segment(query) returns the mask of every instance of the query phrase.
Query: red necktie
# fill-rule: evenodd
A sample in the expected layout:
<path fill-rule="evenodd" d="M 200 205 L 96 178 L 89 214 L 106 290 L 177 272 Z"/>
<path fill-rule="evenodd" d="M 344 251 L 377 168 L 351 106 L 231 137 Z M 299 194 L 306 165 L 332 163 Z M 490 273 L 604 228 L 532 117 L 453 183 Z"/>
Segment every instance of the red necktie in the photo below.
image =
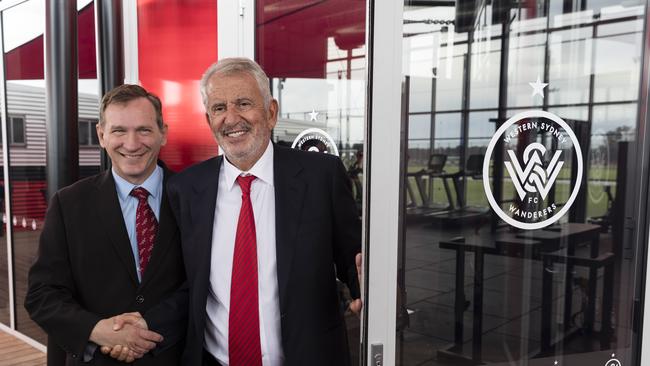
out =
<path fill-rule="evenodd" d="M 260 336 L 258 294 L 258 274 L 255 225 L 252 206 L 250 198 L 250 188 L 255 176 L 250 175 L 245 177 L 239 176 L 237 180 L 242 192 L 242 201 L 237 228 L 233 258 L 230 301 L 229 322 L 229 366 L 262 366 Z"/>
<path fill-rule="evenodd" d="M 149 195 L 148 191 L 141 187 L 139 187 L 132 190 L 130 195 L 138 199 L 138 204 L 136 212 L 136 235 L 138 248 L 141 278 L 145 272 L 147 266 L 151 255 L 158 228 L 158 223 L 153 211 L 149 205 L 147 200 Z"/>

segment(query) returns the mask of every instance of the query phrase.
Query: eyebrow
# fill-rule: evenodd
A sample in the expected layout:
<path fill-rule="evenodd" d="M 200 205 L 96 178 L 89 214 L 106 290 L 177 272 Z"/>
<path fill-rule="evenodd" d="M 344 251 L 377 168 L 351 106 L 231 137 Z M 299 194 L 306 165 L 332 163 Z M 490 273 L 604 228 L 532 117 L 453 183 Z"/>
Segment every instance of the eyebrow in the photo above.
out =
<path fill-rule="evenodd" d="M 249 97 L 239 97 L 234 99 L 233 103 L 235 103 L 243 101 L 253 101 L 253 98 Z M 218 100 L 214 102 L 213 101 L 212 105 L 219 105 L 225 104 L 229 103 L 223 100 Z"/>

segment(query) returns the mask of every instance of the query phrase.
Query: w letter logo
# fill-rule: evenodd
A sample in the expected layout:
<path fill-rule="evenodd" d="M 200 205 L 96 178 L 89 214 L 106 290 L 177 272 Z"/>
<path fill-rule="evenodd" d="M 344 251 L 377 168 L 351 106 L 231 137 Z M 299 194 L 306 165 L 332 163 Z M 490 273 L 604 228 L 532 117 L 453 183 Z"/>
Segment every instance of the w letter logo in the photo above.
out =
<path fill-rule="evenodd" d="M 532 143 L 526 147 L 523 155 L 525 167 L 522 168 L 513 150 L 508 150 L 508 154 L 510 158 L 511 162 L 505 162 L 505 165 L 521 200 L 523 200 L 527 193 L 537 193 L 541 195 L 542 199 L 545 199 L 554 183 L 562 167 L 564 162 L 559 160 L 562 151 L 556 151 L 551 160 L 548 166 L 544 170 L 542 159 L 546 152 L 546 148 L 541 143 Z"/>

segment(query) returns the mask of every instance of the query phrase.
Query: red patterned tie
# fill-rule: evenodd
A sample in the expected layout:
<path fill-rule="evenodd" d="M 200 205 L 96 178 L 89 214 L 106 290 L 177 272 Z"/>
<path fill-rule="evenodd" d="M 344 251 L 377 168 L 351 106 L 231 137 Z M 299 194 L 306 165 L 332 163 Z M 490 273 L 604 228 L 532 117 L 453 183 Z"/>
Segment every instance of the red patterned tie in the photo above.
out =
<path fill-rule="evenodd" d="M 237 228 L 233 258 L 230 301 L 229 324 L 229 366 L 262 366 L 260 336 L 258 294 L 258 274 L 255 225 L 252 206 L 250 198 L 250 188 L 255 176 L 250 175 L 245 177 L 239 176 L 237 180 L 242 192 L 242 201 Z"/>
<path fill-rule="evenodd" d="M 136 235 L 138 247 L 140 270 L 140 275 L 142 277 L 149 262 L 158 228 L 158 223 L 153 211 L 149 205 L 147 200 L 149 195 L 148 191 L 141 187 L 139 187 L 132 190 L 130 195 L 138 199 L 138 204 L 136 212 Z"/>

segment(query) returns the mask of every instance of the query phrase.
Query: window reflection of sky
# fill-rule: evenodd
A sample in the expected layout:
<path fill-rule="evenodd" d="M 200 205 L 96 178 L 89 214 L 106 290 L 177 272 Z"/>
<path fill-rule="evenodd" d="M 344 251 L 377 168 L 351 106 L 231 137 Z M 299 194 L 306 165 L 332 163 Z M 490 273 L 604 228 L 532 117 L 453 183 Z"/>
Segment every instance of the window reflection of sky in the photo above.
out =
<path fill-rule="evenodd" d="M 639 84 L 643 21 L 635 18 L 644 15 L 644 8 L 635 1 L 612 5 L 610 1 L 599 0 L 589 2 L 588 10 L 574 13 L 561 14 L 561 1 L 551 1 L 550 31 L 548 38 L 549 57 L 547 101 L 549 110 L 559 112 L 562 118 L 588 120 L 590 74 L 594 72 L 593 108 L 592 135 L 605 134 L 623 126 L 633 130 L 636 123 L 636 102 Z M 409 138 L 418 140 L 419 147 L 430 134 L 431 111 L 435 110 L 434 146 L 442 142 L 460 144 L 461 121 L 459 113 L 440 113 L 462 110 L 462 93 L 463 59 L 467 49 L 467 34 L 453 34 L 455 44 L 452 52 L 447 52 L 447 36 L 440 25 L 406 24 L 403 32 L 409 36 L 404 39 L 404 74 L 410 76 L 409 112 L 420 114 L 410 119 Z M 544 75 L 547 17 L 513 21 L 511 26 L 508 74 L 508 107 L 543 108 L 543 98 L 531 98 L 531 89 L 528 83 Z M 470 78 L 470 123 L 468 135 L 471 144 L 475 144 L 480 137 L 491 136 L 495 125 L 487 120 L 495 117 L 498 97 L 500 51 L 499 28 L 488 24 L 472 46 L 472 70 Z M 405 11 L 404 19 L 412 20 L 453 18 L 453 7 L 415 8 Z M 435 83 L 435 109 L 431 106 L 432 83 Z M 434 66 L 440 71 L 434 82 L 430 71 Z M 443 72 L 450 63 L 453 73 L 450 78 Z M 630 104 L 607 105 L 608 102 L 630 102 Z M 596 26 L 594 39 L 594 21 L 608 21 Z M 410 141 L 409 148 L 415 148 Z"/>
<path fill-rule="evenodd" d="M 3 12 L 3 22 L 4 50 L 7 52 L 43 34 L 45 27 L 45 0 L 30 0 L 8 9 Z M 91 0 L 77 0 L 77 9 L 80 10 L 93 1 Z M 43 21 L 33 21 L 38 19 Z"/>
<path fill-rule="evenodd" d="M 30 41 L 39 36 L 43 35 L 45 27 L 45 0 L 29 0 L 3 11 L 3 25 L 2 34 L 4 45 L 4 51 L 8 52 Z M 79 93 L 97 95 L 99 92 L 97 79 L 78 79 L 78 89 Z M 44 88 L 45 86 L 45 80 L 12 80 L 7 82 L 23 85 Z M 93 1 L 91 0 L 77 0 L 77 10 L 81 10 Z"/>

